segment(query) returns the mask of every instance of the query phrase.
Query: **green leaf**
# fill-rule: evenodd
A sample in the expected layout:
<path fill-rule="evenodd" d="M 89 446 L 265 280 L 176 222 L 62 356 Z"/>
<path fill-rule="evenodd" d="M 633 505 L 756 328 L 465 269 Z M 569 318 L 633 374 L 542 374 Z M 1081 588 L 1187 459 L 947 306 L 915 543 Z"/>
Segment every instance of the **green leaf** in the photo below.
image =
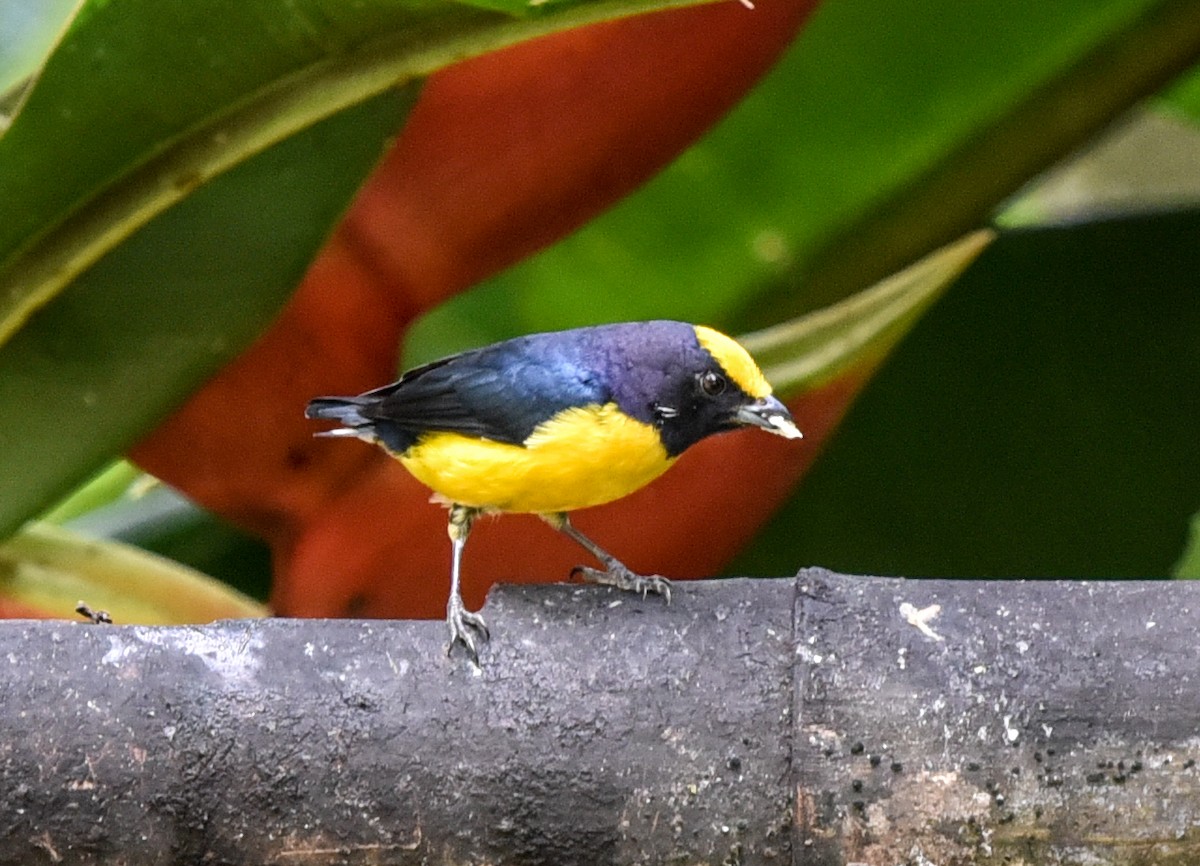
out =
<path fill-rule="evenodd" d="M 306 0 L 285 4 L 261 0 L 94 0 L 82 3 L 0 141 L 0 534 L 41 511 L 129 445 L 264 330 L 299 280 L 307 264 L 401 122 L 423 75 L 446 64 L 546 32 L 657 8 L 689 5 L 696 0 L 606 0 L 545 4 L 371 0 L 350 4 Z"/>
<path fill-rule="evenodd" d="M 395 131 L 412 97 L 389 93 L 351 108 L 280 143 L 200 188 L 184 202 L 167 211 L 76 279 L 51 305 L 43 308 L 0 351 L 0 534 L 7 533 L 69 491 L 126 447 L 257 335 L 292 292 L 310 260 Z"/>
<path fill-rule="evenodd" d="M 1194 123 L 1200 122 L 1200 66 L 1196 66 L 1163 94 L 1162 104 L 1166 109 L 1189 119 Z"/>
<path fill-rule="evenodd" d="M 879 360 L 897 343 L 927 307 L 939 297 L 984 250 L 996 235 L 983 229 L 933 253 L 873 287 L 829 307 L 755 333 L 744 335 L 739 339 L 760 363 L 768 380 L 781 393 L 815 388 L 853 368 Z"/>
<path fill-rule="evenodd" d="M 1171 572 L 1174 577 L 1180 579 L 1200 579 L 1200 511 L 1191 518 L 1186 547 Z"/>
<path fill-rule="evenodd" d="M 1007 228 L 1093 219 L 1101 215 L 1143 213 L 1191 207 L 1200 204 L 1200 128 L 1175 114 L 1139 108 L 1080 154 L 1038 177 L 996 217 L 996 223 Z"/>
<path fill-rule="evenodd" d="M 0 34 L 5 35 L 0 45 L 0 93 L 5 93 L 21 86 L 42 63 L 74 10 L 79 4 L 79 0 L 40 0 L 33 2 L 26 0 L 0 0 Z"/>
<path fill-rule="evenodd" d="M 79 515 L 64 524 L 67 529 L 87 536 L 105 538 L 130 544 L 188 566 L 223 582 L 256 599 L 267 599 L 270 589 L 271 561 L 270 552 L 265 543 L 241 532 L 192 503 L 176 491 L 142 473 L 128 493 Z"/>
<path fill-rule="evenodd" d="M 917 4 L 894 0 L 842 0 L 822 6 L 779 67 L 722 125 L 635 196 L 559 244 L 434 312 L 410 332 L 404 365 L 518 333 L 611 320 L 667 316 L 743 329 L 776 322 L 846 297 L 978 225 L 1018 187 L 1193 62 L 1200 51 L 1200 5 L 1191 0 L 1017 0 L 985 7 L 945 0 Z"/>
<path fill-rule="evenodd" d="M 284 4 L 265 0 L 94 0 L 83 4 L 0 143 L 0 202 L 5 202 L 5 219 L 0 222 L 0 343 L 11 338 L 33 312 L 140 226 L 217 176 L 314 123 L 457 60 L 568 26 L 687 3 L 682 0 L 605 0 L 536 6 L 506 0 L 479 5 L 429 0 L 362 0 L 353 4 L 305 0 Z M 517 17 L 495 9 L 538 13 Z"/>
<path fill-rule="evenodd" d="M 1173 571 L 1200 503 L 1200 448 L 1196 448 L 1200 398 L 1200 316 L 1195 275 L 1200 272 L 1200 209 L 1184 212 L 1002 233 L 973 266 L 922 319 L 868 384 L 790 504 L 775 517 L 763 535 L 728 571 L 738 574 L 789 574 L 809 564 L 857 573 L 944 577 L 1163 578 Z"/>
<path fill-rule="evenodd" d="M 109 465 L 66 498 L 40 517 L 45 523 L 60 524 L 116 501 L 128 494 L 133 485 L 151 477 L 140 471 L 137 467 L 125 460 L 118 460 Z"/>
<path fill-rule="evenodd" d="M 161 624 L 202 623 L 219 619 L 267 616 L 266 607 L 197 572 L 173 562 L 117 542 L 88 539 L 49 524 L 31 523 L 16 535 L 0 543 L 0 599 L 56 617 L 72 617 L 80 600 L 94 609 L 107 611 L 118 624 Z"/>

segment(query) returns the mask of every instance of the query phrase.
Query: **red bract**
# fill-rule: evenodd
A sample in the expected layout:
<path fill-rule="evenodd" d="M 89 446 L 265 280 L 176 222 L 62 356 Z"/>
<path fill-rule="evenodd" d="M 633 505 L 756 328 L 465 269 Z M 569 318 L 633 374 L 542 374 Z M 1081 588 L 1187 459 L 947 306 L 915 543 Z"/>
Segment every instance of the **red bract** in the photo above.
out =
<path fill-rule="evenodd" d="M 306 400 L 318 394 L 358 392 L 394 379 L 394 358 L 405 329 L 419 313 L 567 233 L 645 181 L 725 113 L 779 56 L 815 3 L 765 1 L 753 11 L 731 2 L 620 20 L 532 41 L 448 68 L 430 79 L 397 142 L 270 331 L 133 451 L 133 459 L 205 506 L 268 539 L 277 554 L 275 602 L 280 613 L 438 616 L 445 597 L 447 552 L 444 510 L 428 503 L 428 493 L 376 449 L 312 438 L 314 426 L 302 417 Z M 820 437 L 799 448 L 739 434 L 708 443 L 646 492 L 603 509 L 615 528 L 596 533 L 637 566 L 699 576 L 716 567 L 741 545 L 784 497 Z M 515 517 L 508 528 L 484 526 L 472 538 L 469 595 L 477 601 L 488 579 L 559 579 L 578 556 L 549 531 L 528 529 Z M 807 433 L 816 432 L 802 402 L 797 417 Z M 717 510 L 679 520 L 702 502 Z M 835 416 L 849 397 L 834 388 Z M 618 523 L 640 534 L 618 535 Z"/>
<path fill-rule="evenodd" d="M 62 612 L 53 612 L 40 608 L 28 605 L 9 599 L 0 599 L 0 619 L 44 619 L 61 618 Z"/>

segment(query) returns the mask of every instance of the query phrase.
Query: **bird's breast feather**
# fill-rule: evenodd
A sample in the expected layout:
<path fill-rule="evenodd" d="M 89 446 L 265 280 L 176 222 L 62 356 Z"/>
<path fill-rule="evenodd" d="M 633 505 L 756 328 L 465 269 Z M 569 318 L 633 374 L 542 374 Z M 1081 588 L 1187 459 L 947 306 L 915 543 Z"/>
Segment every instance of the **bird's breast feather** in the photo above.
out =
<path fill-rule="evenodd" d="M 539 425 L 521 446 L 448 432 L 427 433 L 399 459 L 414 476 L 445 499 L 465 505 L 497 511 L 543 513 L 570 511 L 620 499 L 650 482 L 672 465 L 656 429 L 627 415 L 613 403 L 568 408 Z"/>

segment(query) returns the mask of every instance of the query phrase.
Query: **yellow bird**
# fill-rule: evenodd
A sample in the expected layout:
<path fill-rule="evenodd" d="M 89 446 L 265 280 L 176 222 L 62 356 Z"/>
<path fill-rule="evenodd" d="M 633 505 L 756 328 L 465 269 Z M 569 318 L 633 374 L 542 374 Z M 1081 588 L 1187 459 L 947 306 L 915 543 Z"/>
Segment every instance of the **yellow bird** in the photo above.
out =
<path fill-rule="evenodd" d="M 639 576 L 576 529 L 569 521 L 568 512 L 613 501 L 634 492 L 666 471 L 685 449 L 709 435 L 750 425 L 790 439 L 802 437 L 788 410 L 775 396 L 754 360 L 735 340 L 710 328 L 670 320 L 605 325 L 524 336 L 448 357 L 408 371 L 395 383 L 352 397 L 320 397 L 308 403 L 307 417 L 334 420 L 345 426 L 318 435 L 357 437 L 383 447 L 450 506 L 449 533 L 452 543 L 451 588 L 447 611 L 451 645 L 461 644 L 477 663 L 477 639 L 489 636 L 482 617 L 465 609 L 460 592 L 461 557 L 474 519 L 484 512 L 534 513 L 587 549 L 605 568 L 578 570 L 586 579 L 630 591 L 659 593 L 669 600 L 669 582 L 660 576 Z"/>

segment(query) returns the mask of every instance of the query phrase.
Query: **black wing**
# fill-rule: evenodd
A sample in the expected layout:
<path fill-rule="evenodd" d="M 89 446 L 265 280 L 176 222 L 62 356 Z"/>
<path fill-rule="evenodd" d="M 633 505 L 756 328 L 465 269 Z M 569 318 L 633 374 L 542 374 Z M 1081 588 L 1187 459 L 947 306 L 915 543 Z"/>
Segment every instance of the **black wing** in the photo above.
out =
<path fill-rule="evenodd" d="M 608 402 L 610 394 L 598 374 L 578 358 L 568 341 L 520 338 L 444 359 L 410 370 L 397 383 L 363 394 L 357 401 L 361 416 L 372 421 L 379 437 L 396 450 L 403 450 L 424 431 L 445 431 L 521 445 L 539 424 L 567 408 Z M 398 449 L 388 440 L 389 427 L 397 433 Z"/>

